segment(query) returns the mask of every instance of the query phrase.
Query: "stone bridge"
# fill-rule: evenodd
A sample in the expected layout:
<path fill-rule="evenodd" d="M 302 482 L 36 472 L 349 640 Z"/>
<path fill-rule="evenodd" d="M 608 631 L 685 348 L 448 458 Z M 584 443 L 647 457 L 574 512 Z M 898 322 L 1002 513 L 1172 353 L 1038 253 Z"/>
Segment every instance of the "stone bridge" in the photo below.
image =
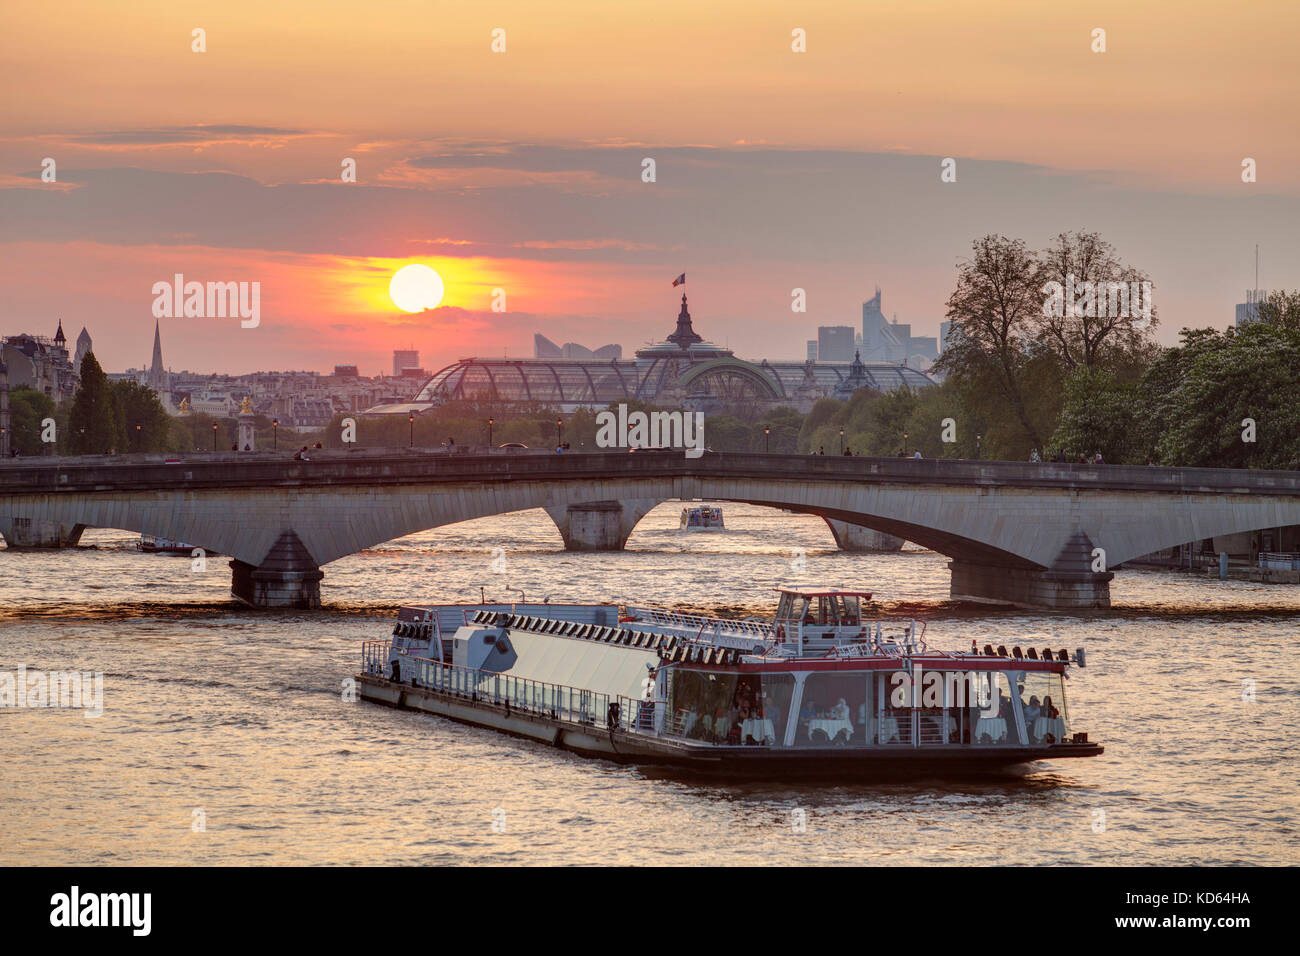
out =
<path fill-rule="evenodd" d="M 231 556 L 234 595 L 256 606 L 316 607 L 323 564 L 402 535 L 475 518 L 535 508 L 546 508 L 571 548 L 621 548 L 638 520 L 658 502 L 673 499 L 737 501 L 819 515 L 840 530 L 866 528 L 918 543 L 950 557 L 952 597 L 1056 608 L 1109 606 L 1109 569 L 1125 560 L 1192 540 L 1300 523 L 1300 472 L 723 453 L 689 459 L 681 452 L 537 454 L 460 454 L 357 450 L 315 453 L 311 462 L 266 453 L 191 455 L 169 462 L 161 456 L 45 458 L 0 463 L 0 533 L 18 545 L 32 526 L 120 528 L 180 540 Z"/>

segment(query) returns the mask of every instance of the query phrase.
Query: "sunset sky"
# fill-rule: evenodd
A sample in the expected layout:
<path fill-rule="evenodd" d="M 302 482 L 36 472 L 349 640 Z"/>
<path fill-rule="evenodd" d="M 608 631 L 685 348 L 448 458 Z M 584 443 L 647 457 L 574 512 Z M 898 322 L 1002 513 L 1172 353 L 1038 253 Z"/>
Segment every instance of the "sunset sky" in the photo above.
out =
<path fill-rule="evenodd" d="M 188 280 L 261 282 L 261 326 L 244 330 L 237 319 L 163 318 L 164 355 L 172 368 L 237 372 L 359 364 L 364 375 L 390 368 L 392 348 L 416 347 L 431 371 L 465 355 L 531 355 L 533 332 L 594 347 L 617 341 L 628 352 L 671 331 L 680 302 L 670 280 L 684 270 L 698 332 L 751 358 L 801 358 L 818 325 L 860 324 L 860 302 L 883 286 L 885 312 L 935 335 L 960 261 L 978 235 L 1000 231 L 1040 247 L 1061 230 L 1096 229 L 1151 278 L 1165 343 L 1183 326 L 1225 326 L 1253 279 L 1256 242 L 1264 288 L 1300 288 L 1300 70 L 1295 67 L 1300 5 L 1276 2 L 1094 2 L 648 3 L 242 2 L 72 2 L 4 5 L 0 18 L 0 333 L 89 330 L 109 371 L 148 363 L 153 336 L 152 284 L 182 272 Z M 388 277 L 409 261 L 430 264 L 446 281 L 444 308 L 405 314 L 388 299 Z M 941 158 L 957 159 L 957 183 L 940 182 Z M 791 313 L 792 288 L 807 289 L 808 313 Z M 491 312 L 492 289 L 506 290 L 508 312 Z M 57 183 L 41 182 L 43 158 L 56 160 Z M 357 182 L 340 181 L 343 159 L 356 159 Z M 1241 182 L 1245 157 L 1256 160 L 1258 182 Z M 641 182 L 643 158 L 655 159 L 657 182 Z M 791 51 L 793 29 L 806 30 L 807 53 Z M 193 29 L 206 30 L 206 53 L 191 52 Z M 1106 53 L 1092 52 L 1094 28 L 1106 30 Z M 493 29 L 505 29 L 506 52 L 491 51 Z"/>

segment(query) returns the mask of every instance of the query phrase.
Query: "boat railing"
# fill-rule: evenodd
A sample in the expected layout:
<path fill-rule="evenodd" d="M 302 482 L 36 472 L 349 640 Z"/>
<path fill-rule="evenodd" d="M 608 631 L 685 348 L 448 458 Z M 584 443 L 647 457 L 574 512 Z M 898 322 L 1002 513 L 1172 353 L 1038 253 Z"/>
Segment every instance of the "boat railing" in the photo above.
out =
<path fill-rule="evenodd" d="M 397 664 L 402 683 L 510 708 L 515 710 L 588 725 L 608 719 L 610 696 L 586 689 L 532 680 L 511 675 L 454 665 L 424 657 L 403 657 Z M 365 673 L 392 679 L 393 673 L 385 642 L 366 642 L 363 648 L 363 668 Z"/>

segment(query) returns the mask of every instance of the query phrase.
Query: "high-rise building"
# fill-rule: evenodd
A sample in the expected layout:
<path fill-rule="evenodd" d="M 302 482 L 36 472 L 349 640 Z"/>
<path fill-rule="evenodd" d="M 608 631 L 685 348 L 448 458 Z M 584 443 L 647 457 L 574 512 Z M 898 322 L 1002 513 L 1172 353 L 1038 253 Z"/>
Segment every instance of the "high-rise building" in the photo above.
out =
<path fill-rule="evenodd" d="M 835 326 L 829 327 L 823 326 L 818 328 L 817 352 L 818 360 L 825 362 L 847 362 L 852 361 L 854 354 L 854 329 L 849 326 Z"/>
<path fill-rule="evenodd" d="M 949 338 L 952 327 L 952 321 L 945 320 L 940 323 L 940 329 L 938 345 L 940 353 L 946 350 L 949 345 Z"/>
<path fill-rule="evenodd" d="M 622 346 L 615 344 L 608 344 L 594 350 L 573 342 L 559 346 L 540 333 L 534 333 L 534 358 L 561 358 L 573 360 L 587 360 L 596 359 L 617 360 L 622 358 Z"/>
<path fill-rule="evenodd" d="M 1235 305 L 1235 326 L 1240 327 L 1259 321 L 1259 305 L 1267 295 L 1267 290 L 1259 289 L 1254 289 L 1246 291 L 1246 302 Z"/>
<path fill-rule="evenodd" d="M 816 361 L 818 358 L 818 341 L 814 339 L 806 341 L 807 351 L 807 361 Z"/>
<path fill-rule="evenodd" d="M 933 337 L 912 337 L 910 324 L 898 322 L 896 316 L 893 322 L 886 320 L 881 307 L 882 301 L 882 290 L 877 286 L 873 298 L 864 303 L 862 309 L 862 335 L 861 350 L 865 361 L 904 363 L 918 357 L 932 360 L 938 356 L 938 344 Z"/>
<path fill-rule="evenodd" d="M 416 368 L 420 366 L 419 355 L 418 350 L 394 350 L 393 355 L 393 377 L 401 377 L 403 368 Z"/>

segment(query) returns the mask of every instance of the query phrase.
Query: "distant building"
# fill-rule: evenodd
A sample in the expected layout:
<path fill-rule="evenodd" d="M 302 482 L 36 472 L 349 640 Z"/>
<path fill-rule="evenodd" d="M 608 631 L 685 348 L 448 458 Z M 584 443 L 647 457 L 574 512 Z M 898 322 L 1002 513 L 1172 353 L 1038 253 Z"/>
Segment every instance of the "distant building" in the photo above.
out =
<path fill-rule="evenodd" d="M 80 375 L 81 365 L 85 355 L 93 351 L 93 343 L 91 337 L 84 325 L 76 341 L 76 350 L 73 362 L 74 367 L 79 378 Z"/>
<path fill-rule="evenodd" d="M 576 343 L 566 343 L 562 346 L 558 346 L 544 335 L 537 332 L 534 336 L 534 358 L 558 358 L 576 360 L 591 360 L 595 359 L 616 360 L 622 358 L 622 346 L 614 344 L 609 344 L 593 350 Z"/>
<path fill-rule="evenodd" d="M 850 362 L 854 355 L 854 329 L 849 326 L 839 326 L 827 327 L 823 326 L 818 328 L 817 358 L 821 361 Z"/>
<path fill-rule="evenodd" d="M 952 321 L 945 320 L 940 323 L 940 331 L 938 345 L 940 353 L 946 351 L 949 346 L 949 339 L 952 327 Z"/>
<path fill-rule="evenodd" d="M 806 341 L 807 351 L 807 361 L 815 362 L 818 358 L 818 341 L 814 339 Z"/>
<path fill-rule="evenodd" d="M 333 377 L 337 379 L 355 379 L 359 377 L 357 365 L 334 365 Z"/>
<path fill-rule="evenodd" d="M 26 333 L 7 337 L 0 341 L 0 364 L 5 366 L 6 387 L 12 389 L 25 386 L 46 395 L 58 403 L 71 399 L 80 383 L 79 371 L 69 354 L 60 321 L 53 339 Z"/>
<path fill-rule="evenodd" d="M 712 413 L 724 408 L 761 409 L 789 406 L 806 412 L 820 399 L 865 388 L 888 391 L 905 384 L 916 390 L 936 384 L 928 375 L 900 363 L 866 363 L 851 354 L 850 361 L 743 360 L 726 348 L 706 341 L 695 331 L 684 294 L 674 331 L 659 342 L 636 350 L 634 359 L 567 359 L 560 357 L 527 359 L 464 358 L 434 373 L 414 399 L 379 403 L 366 409 L 364 414 L 405 416 L 454 401 L 465 400 L 532 405 L 543 403 L 564 411 L 635 401 Z"/>
<path fill-rule="evenodd" d="M 393 377 L 400 377 L 403 373 L 403 369 L 408 368 L 418 368 L 420 365 L 419 354 L 418 350 L 394 350 L 393 355 Z"/>
<path fill-rule="evenodd" d="M 938 343 L 934 337 L 912 337 L 910 324 L 899 324 L 896 317 L 892 323 L 886 319 L 881 308 L 882 293 L 878 286 L 873 297 L 862 305 L 862 340 L 861 349 L 865 362 L 889 362 L 913 364 L 915 360 L 933 361 L 938 355 Z"/>
<path fill-rule="evenodd" d="M 158 320 L 156 318 L 152 360 L 145 384 L 161 398 L 170 394 L 170 377 L 163 363 Z"/>
<path fill-rule="evenodd" d="M 1235 305 L 1235 326 L 1240 327 L 1254 323 L 1259 321 L 1259 304 L 1267 297 L 1267 290 L 1255 289 L 1246 291 L 1246 302 Z"/>

